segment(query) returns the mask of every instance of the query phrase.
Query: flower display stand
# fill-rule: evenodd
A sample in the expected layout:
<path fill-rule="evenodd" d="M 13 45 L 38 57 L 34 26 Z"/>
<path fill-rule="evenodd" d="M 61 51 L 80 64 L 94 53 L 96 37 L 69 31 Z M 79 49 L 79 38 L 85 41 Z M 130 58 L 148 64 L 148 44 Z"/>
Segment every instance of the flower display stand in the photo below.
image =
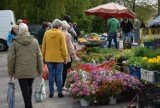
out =
<path fill-rule="evenodd" d="M 80 102 L 81 106 L 89 106 L 90 104 L 90 102 L 83 99 L 80 99 Z"/>
<path fill-rule="evenodd" d="M 109 104 L 116 104 L 117 100 L 117 97 L 109 97 Z"/>

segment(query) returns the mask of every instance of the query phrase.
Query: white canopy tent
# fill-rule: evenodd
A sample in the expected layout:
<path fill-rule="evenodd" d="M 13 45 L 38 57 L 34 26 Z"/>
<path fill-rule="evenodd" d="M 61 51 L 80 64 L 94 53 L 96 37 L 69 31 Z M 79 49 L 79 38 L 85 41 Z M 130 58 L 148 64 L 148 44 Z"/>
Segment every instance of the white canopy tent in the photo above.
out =
<path fill-rule="evenodd" d="M 153 20 L 150 24 L 151 25 L 160 25 L 160 14 L 158 17 Z"/>

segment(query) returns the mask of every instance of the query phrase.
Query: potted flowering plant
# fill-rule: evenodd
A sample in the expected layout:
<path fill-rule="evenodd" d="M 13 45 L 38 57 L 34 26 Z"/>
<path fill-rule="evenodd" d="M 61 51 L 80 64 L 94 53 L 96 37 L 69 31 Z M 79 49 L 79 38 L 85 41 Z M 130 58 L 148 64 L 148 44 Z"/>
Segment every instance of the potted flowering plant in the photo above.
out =
<path fill-rule="evenodd" d="M 104 104 L 110 101 L 110 97 L 115 98 L 117 98 L 121 94 L 123 90 L 121 89 L 123 89 L 122 85 L 122 81 L 120 80 L 109 80 L 107 81 L 100 86 L 96 94 L 96 99 L 100 104 Z"/>
<path fill-rule="evenodd" d="M 69 72 L 66 79 L 65 86 L 66 88 L 70 88 L 71 84 L 72 84 L 80 79 L 80 74 L 79 76 L 78 72 L 74 71 L 70 71 L 72 72 Z"/>
<path fill-rule="evenodd" d="M 95 85 L 90 83 L 89 81 L 85 81 L 81 80 L 83 81 L 77 81 L 71 85 L 70 92 L 71 96 L 75 99 L 79 99 L 79 100 L 83 99 L 87 101 L 92 102 L 96 99 L 95 98 L 96 89 L 99 87 Z"/>
<path fill-rule="evenodd" d="M 106 83 L 106 87 L 110 88 L 108 89 L 110 94 L 110 96 L 115 97 L 121 96 L 120 95 L 122 92 L 123 87 L 122 86 L 122 81 L 120 80 L 114 79 L 116 80 L 111 80 L 107 82 Z"/>
<path fill-rule="evenodd" d="M 142 63 L 141 64 L 143 69 L 154 71 L 160 71 L 160 56 L 156 56 L 158 57 L 151 58 L 143 57 L 142 59 Z"/>

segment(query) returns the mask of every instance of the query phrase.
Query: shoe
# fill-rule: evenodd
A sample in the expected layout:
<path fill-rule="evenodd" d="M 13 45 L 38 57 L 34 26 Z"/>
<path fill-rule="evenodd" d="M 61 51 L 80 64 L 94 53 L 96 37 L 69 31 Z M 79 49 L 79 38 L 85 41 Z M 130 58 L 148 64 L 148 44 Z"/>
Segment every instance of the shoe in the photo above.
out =
<path fill-rule="evenodd" d="M 61 93 L 59 94 L 58 95 L 59 98 L 63 98 L 65 96 Z"/>
<path fill-rule="evenodd" d="M 53 98 L 53 94 L 49 94 L 49 98 Z"/>

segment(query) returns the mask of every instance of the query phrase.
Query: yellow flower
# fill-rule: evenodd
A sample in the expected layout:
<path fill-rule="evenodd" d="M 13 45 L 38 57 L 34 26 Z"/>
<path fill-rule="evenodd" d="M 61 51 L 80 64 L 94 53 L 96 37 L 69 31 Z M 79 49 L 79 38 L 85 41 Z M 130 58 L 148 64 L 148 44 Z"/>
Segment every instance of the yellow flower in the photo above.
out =
<path fill-rule="evenodd" d="M 156 58 L 153 58 L 153 60 L 156 60 Z"/>
<path fill-rule="evenodd" d="M 160 60 L 160 56 L 157 56 L 157 59 Z"/>
<path fill-rule="evenodd" d="M 159 63 L 160 60 L 156 59 L 156 63 Z"/>
<path fill-rule="evenodd" d="M 154 63 L 154 60 L 153 59 L 149 59 L 148 62 L 149 63 Z"/>
<path fill-rule="evenodd" d="M 144 60 L 145 60 L 149 59 L 146 57 L 141 58 Z"/>

